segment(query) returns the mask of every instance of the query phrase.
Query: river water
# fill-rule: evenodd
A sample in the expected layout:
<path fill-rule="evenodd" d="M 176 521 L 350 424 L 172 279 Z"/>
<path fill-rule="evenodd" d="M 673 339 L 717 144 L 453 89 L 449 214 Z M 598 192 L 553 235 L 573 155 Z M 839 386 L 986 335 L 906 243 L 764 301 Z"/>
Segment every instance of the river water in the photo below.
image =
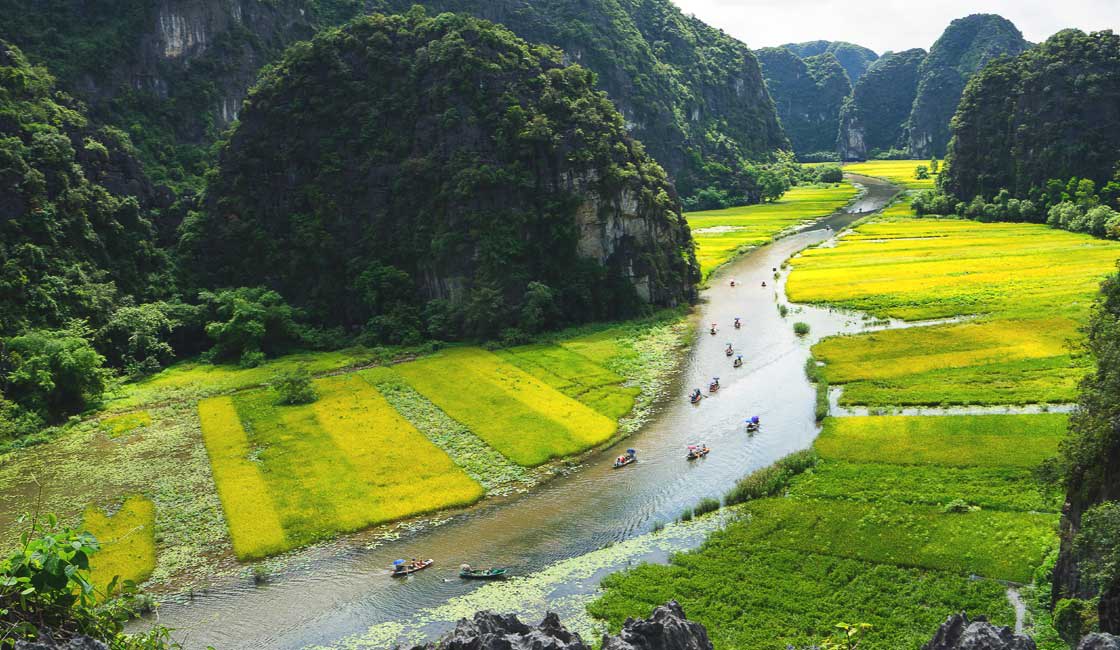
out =
<path fill-rule="evenodd" d="M 784 280 L 775 283 L 772 270 L 803 248 L 824 241 L 861 214 L 882 208 L 898 190 L 883 181 L 851 176 L 868 191 L 845 212 L 745 255 L 714 275 L 693 316 L 702 324 L 669 396 L 641 431 L 529 494 L 471 509 L 442 523 L 376 546 L 356 540 L 304 551 L 291 568 L 258 587 L 249 580 L 225 580 L 204 594 L 163 604 L 159 620 L 190 648 L 294 648 L 332 644 L 361 635 L 376 626 L 394 626 L 479 588 L 480 584 L 455 578 L 460 563 L 509 566 L 514 574 L 529 574 L 612 545 L 624 545 L 651 531 L 658 523 L 672 521 L 703 497 L 723 495 L 739 478 L 791 452 L 809 447 L 817 432 L 814 416 L 815 392 L 803 373 L 811 344 L 823 336 L 864 329 L 859 318 L 826 309 L 794 306 L 783 320 L 776 307 L 784 301 Z M 667 536 L 659 544 L 645 545 L 624 561 L 661 560 L 672 550 L 695 546 L 703 537 L 703 530 Z M 389 578 L 386 568 L 398 557 L 435 557 L 437 565 L 406 580 Z M 719 376 L 722 389 L 695 406 L 684 398 L 692 387 L 706 387 L 713 376 Z M 637 449 L 639 462 L 619 470 L 610 469 L 610 460 L 629 446 Z M 704 442 L 713 449 L 707 458 L 692 462 L 685 460 L 686 444 Z M 564 595 L 594 589 L 601 571 L 567 587 Z M 729 342 L 747 362 L 735 370 L 723 350 Z M 764 424 L 757 434 L 747 435 L 743 420 L 757 414 Z M 791 330 L 794 321 L 808 322 L 812 335 L 800 339 Z M 429 623 L 424 632 L 441 632 L 450 622 Z M 707 323 L 718 323 L 718 334 L 709 335 Z M 735 316 L 743 320 L 742 330 L 731 327 Z M 733 276 L 739 286 L 728 286 Z"/>

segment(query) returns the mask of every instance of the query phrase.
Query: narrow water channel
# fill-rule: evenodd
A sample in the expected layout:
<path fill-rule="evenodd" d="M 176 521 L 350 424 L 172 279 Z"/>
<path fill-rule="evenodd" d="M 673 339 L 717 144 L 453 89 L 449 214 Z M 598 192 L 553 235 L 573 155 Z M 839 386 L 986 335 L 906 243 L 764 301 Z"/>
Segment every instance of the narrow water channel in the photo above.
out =
<path fill-rule="evenodd" d="M 863 177 L 851 177 L 868 191 L 845 212 L 755 251 L 730 264 L 713 278 L 694 316 L 702 325 L 669 397 L 640 432 L 526 496 L 469 510 L 440 525 L 371 548 L 359 542 L 305 551 L 296 568 L 258 587 L 246 581 L 219 585 L 207 593 L 163 605 L 160 617 L 189 648 L 294 648 L 330 644 L 365 631 L 375 625 L 407 620 L 417 611 L 435 607 L 480 587 L 455 578 L 460 563 L 507 566 L 521 575 L 648 533 L 657 523 L 671 521 L 702 497 L 722 495 L 741 477 L 789 453 L 809 446 L 818 433 L 814 420 L 814 391 L 803 374 L 811 343 L 823 336 L 862 329 L 858 319 L 822 308 L 796 307 L 783 320 L 776 307 L 784 301 L 784 281 L 775 283 L 772 271 L 801 249 L 825 240 L 858 216 L 882 208 L 898 190 L 886 182 Z M 404 581 L 388 577 L 386 567 L 398 557 L 432 557 L 437 565 Z M 692 387 L 705 387 L 714 375 L 720 378 L 722 389 L 695 406 L 684 397 Z M 620 470 L 610 469 L 610 459 L 629 446 L 637 449 L 639 462 Z M 713 449 L 709 457 L 692 463 L 685 459 L 686 444 L 703 441 Z M 728 342 L 745 358 L 745 366 L 735 370 L 723 351 Z M 745 432 L 744 419 L 757 414 L 764 425 L 753 437 Z M 799 339 L 791 330 L 795 320 L 810 324 L 812 335 Z M 680 539 L 680 548 L 697 544 L 699 535 Z M 718 323 L 718 334 L 709 335 L 707 323 Z M 742 330 L 731 327 L 735 316 L 743 320 Z"/>

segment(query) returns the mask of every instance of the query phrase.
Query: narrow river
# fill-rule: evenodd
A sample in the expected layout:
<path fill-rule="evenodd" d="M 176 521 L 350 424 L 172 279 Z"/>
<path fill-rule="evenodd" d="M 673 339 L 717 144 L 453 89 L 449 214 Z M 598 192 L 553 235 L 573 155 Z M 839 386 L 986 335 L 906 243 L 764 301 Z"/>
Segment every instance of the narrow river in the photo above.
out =
<path fill-rule="evenodd" d="M 163 605 L 160 618 L 190 648 L 295 648 L 336 643 L 378 625 L 395 624 L 479 588 L 479 584 L 455 579 L 458 564 L 501 565 L 523 575 L 649 532 L 657 523 L 672 521 L 702 497 L 723 495 L 737 479 L 791 452 L 808 447 L 817 434 L 813 408 L 815 395 L 803 372 L 811 343 L 825 335 L 861 330 L 862 323 L 854 317 L 812 307 L 794 307 L 784 320 L 776 308 L 784 301 L 784 281 L 775 283 L 772 270 L 798 251 L 826 239 L 861 214 L 882 208 L 897 191 L 892 185 L 875 179 L 851 177 L 868 191 L 844 213 L 743 256 L 714 276 L 694 316 L 702 324 L 669 396 L 642 431 L 526 496 L 476 508 L 439 525 L 375 546 L 356 541 L 303 552 L 295 568 L 257 587 L 250 581 L 222 584 L 204 594 Z M 397 557 L 433 557 L 437 566 L 403 581 L 388 577 L 386 567 Z M 692 387 L 704 387 L 717 375 L 723 389 L 694 406 L 684 398 Z M 618 471 L 610 469 L 610 459 L 629 446 L 638 450 L 639 463 Z M 707 458 L 691 463 L 684 459 L 686 444 L 703 441 L 713 449 Z M 723 351 L 728 342 L 745 358 L 745 367 L 734 369 Z M 759 415 L 763 429 L 751 437 L 745 432 L 744 418 Z M 810 324 L 812 335 L 799 339 L 791 330 L 795 320 Z M 695 546 L 703 537 L 699 533 L 675 541 L 677 548 Z M 719 324 L 717 336 L 708 334 L 708 322 Z M 744 320 L 742 330 L 731 327 L 735 316 Z M 427 632 L 438 632 L 448 624 L 433 623 Z M 665 551 L 636 559 L 661 559 Z M 737 288 L 728 286 L 731 277 L 739 280 Z"/>

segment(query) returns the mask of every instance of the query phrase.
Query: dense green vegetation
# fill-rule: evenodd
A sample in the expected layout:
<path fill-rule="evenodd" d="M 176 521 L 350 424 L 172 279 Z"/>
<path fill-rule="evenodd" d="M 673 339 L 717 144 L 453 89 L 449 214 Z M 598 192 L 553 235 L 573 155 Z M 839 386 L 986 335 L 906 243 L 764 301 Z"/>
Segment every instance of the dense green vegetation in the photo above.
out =
<path fill-rule="evenodd" d="M 953 21 L 933 45 L 919 69 L 919 82 L 908 124 L 908 150 L 914 158 L 944 157 L 950 138 L 950 121 L 969 79 L 989 61 L 1005 55 L 1015 56 L 1030 46 L 1017 28 L 1005 18 L 992 14 L 975 14 Z"/>
<path fill-rule="evenodd" d="M 53 515 L 43 517 L 33 513 L 20 537 L 18 550 L 0 560 L 0 648 L 23 647 L 24 642 L 46 641 L 52 644 L 69 644 L 70 639 L 83 636 L 110 643 L 113 650 L 154 650 L 179 646 L 170 642 L 169 631 L 158 625 L 147 634 L 123 635 L 124 623 L 137 614 L 150 602 L 138 593 L 132 580 L 112 578 L 105 584 L 91 573 L 91 564 L 100 561 L 105 553 L 98 539 L 89 531 L 61 526 Z"/>
<path fill-rule="evenodd" d="M 1006 188 L 1013 198 L 1039 200 L 1063 192 L 1070 178 L 1091 180 L 1099 189 L 1114 179 L 1120 159 L 1120 115 L 1115 108 L 1120 100 L 1120 36 L 1109 31 L 1086 34 L 1077 30 L 1064 30 L 1016 58 L 992 62 L 969 83 L 953 121 L 953 143 L 941 186 L 958 201 L 967 202 L 978 196 L 990 201 Z"/>
<path fill-rule="evenodd" d="M 905 126 L 917 92 L 918 71 L 927 54 L 923 49 L 911 49 L 902 52 L 886 54 L 872 65 L 853 87 L 852 94 L 843 104 L 839 118 L 839 131 L 836 145 L 842 160 L 860 160 L 888 155 L 893 151 L 905 148 Z"/>
<path fill-rule="evenodd" d="M 561 65 L 559 51 L 528 44 L 492 23 L 448 13 L 433 19 L 415 11 L 406 17 L 370 16 L 291 50 L 264 76 L 247 101 L 209 190 L 208 208 L 185 223 L 181 245 L 186 265 L 203 285 L 267 284 L 303 309 L 312 321 L 361 330 L 374 341 L 413 342 L 425 337 L 515 337 L 570 322 L 634 315 L 645 301 L 672 305 L 690 298 L 697 273 L 688 232 L 664 172 L 625 131 L 622 119 L 605 95 L 593 89 L 594 76 L 585 68 Z M 621 244 L 586 241 L 581 225 L 642 220 L 646 227 Z M 646 294 L 639 297 L 629 278 L 643 278 Z"/>
<path fill-rule="evenodd" d="M 847 76 L 836 57 L 828 52 L 802 59 L 786 48 L 763 48 L 755 51 L 769 92 L 774 101 L 780 121 L 796 152 L 803 159 L 827 159 L 835 143 L 840 106 L 852 90 Z"/>
<path fill-rule="evenodd" d="M 1117 551 L 1120 547 L 1120 519 L 1116 505 L 1120 492 L 1115 476 L 1120 457 L 1120 337 L 1120 275 L 1114 274 L 1105 280 L 1087 328 L 1086 350 L 1096 360 L 1096 369 L 1082 381 L 1078 408 L 1071 417 L 1069 437 L 1063 442 L 1061 453 L 1052 466 L 1051 476 L 1065 489 L 1067 502 L 1062 523 L 1062 549 L 1054 575 L 1052 600 L 1057 618 L 1060 609 L 1080 604 L 1087 620 L 1099 619 L 1099 629 L 1116 634 L 1120 629 L 1117 606 L 1120 595 L 1120 577 Z M 1091 631 L 1094 625 L 1086 625 L 1084 631 Z"/>
<path fill-rule="evenodd" d="M 879 57 L 875 52 L 862 46 L 842 41 L 828 41 L 819 40 L 799 43 L 792 43 L 781 46 L 804 59 L 825 54 L 832 54 L 844 69 L 851 83 L 855 84 Z"/>
<path fill-rule="evenodd" d="M 62 77 L 63 86 L 90 101 L 97 117 L 132 134 L 154 178 L 179 190 L 183 200 L 168 208 L 176 221 L 189 209 L 213 160 L 208 148 L 235 116 L 260 67 L 277 59 L 285 47 L 368 11 L 405 12 L 418 3 L 434 14 L 450 10 L 500 22 L 526 40 L 556 45 L 599 75 L 597 81 L 627 118 L 637 138 L 647 143 L 653 156 L 675 177 L 683 196 L 712 185 L 727 191 L 742 183 L 738 169 L 742 160 L 762 159 L 787 143 L 764 93 L 757 65 L 747 46 L 683 13 L 667 0 L 610 0 L 525 3 L 518 0 L 320 0 L 310 3 L 293 0 L 276 0 L 244 7 L 211 1 L 184 6 L 162 6 L 150 0 L 82 3 L 0 0 L 0 38 L 11 39 Z"/>
<path fill-rule="evenodd" d="M 128 138 L 115 129 L 91 127 L 79 104 L 57 91 L 52 77 L 42 68 L 31 66 L 18 48 L 0 41 L 0 211 L 6 216 L 0 230 L 0 333 L 7 336 L 30 327 L 63 327 L 72 319 L 84 319 L 94 327 L 107 323 L 121 294 L 148 293 L 165 263 L 163 254 L 155 247 L 155 231 L 140 202 L 146 182 L 131 156 Z"/>

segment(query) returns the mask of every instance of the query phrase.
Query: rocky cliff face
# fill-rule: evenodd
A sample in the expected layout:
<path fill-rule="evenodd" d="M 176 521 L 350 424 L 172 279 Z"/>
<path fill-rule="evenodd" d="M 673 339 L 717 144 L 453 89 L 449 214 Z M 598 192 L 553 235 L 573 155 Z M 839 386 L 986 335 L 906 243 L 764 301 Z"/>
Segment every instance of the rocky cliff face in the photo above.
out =
<path fill-rule="evenodd" d="M 875 61 L 879 58 L 875 52 L 865 47 L 842 41 L 830 41 L 818 40 L 800 43 L 792 43 L 780 46 L 787 49 L 803 59 L 824 54 L 830 54 L 834 55 L 846 72 L 851 84 L 855 84 Z"/>
<path fill-rule="evenodd" d="M 851 90 L 846 73 L 834 55 L 826 53 L 802 59 L 786 48 L 764 48 L 756 51 L 767 87 L 776 106 L 782 124 L 798 155 L 831 151 L 836 139 L 840 107 Z"/>
<path fill-rule="evenodd" d="M 843 160 L 864 160 L 875 150 L 884 151 L 905 146 L 905 124 L 916 96 L 919 68 L 927 54 L 922 49 L 912 49 L 903 52 L 887 54 L 876 61 L 854 87 L 852 94 L 845 102 L 840 112 L 837 148 Z"/>
<path fill-rule="evenodd" d="M 1087 34 L 1077 30 L 1064 30 L 1016 58 L 992 62 L 971 80 L 961 100 L 953 121 L 952 157 L 944 175 L 945 187 L 965 202 L 978 194 L 989 198 L 1003 189 L 1025 198 L 1033 187 L 1043 187 L 1049 179 L 1089 178 L 1100 188 L 1110 181 L 1120 161 L 1120 35 L 1107 31 Z"/>
<path fill-rule="evenodd" d="M 0 38 L 10 39 L 58 75 L 63 86 L 88 99 L 99 118 L 126 128 L 139 125 L 133 136 L 160 181 L 187 182 L 202 174 L 206 146 L 238 116 L 241 104 L 261 67 L 277 58 L 284 47 L 362 13 L 406 11 L 419 4 L 434 14 L 445 11 L 463 12 L 505 24 L 524 39 L 560 46 L 571 60 L 597 71 L 599 86 L 609 92 L 632 134 L 649 145 L 651 153 L 678 181 L 684 193 L 706 182 L 702 161 L 712 159 L 734 167 L 741 158 L 756 158 L 788 145 L 763 84 L 756 60 L 745 45 L 682 13 L 669 0 L 539 0 L 268 0 L 90 0 L 80 3 L 39 0 L 0 0 Z"/>
<path fill-rule="evenodd" d="M 579 635 L 567 631 L 555 614 L 549 613 L 539 626 L 534 627 L 524 624 L 514 616 L 504 616 L 489 612 L 477 612 L 471 620 L 461 619 L 453 631 L 438 641 L 415 647 L 412 650 L 592 650 Z M 703 625 L 688 621 L 678 602 L 672 601 L 654 610 L 650 619 L 640 620 L 628 619 L 618 636 L 603 635 L 601 650 L 713 650 Z"/>
<path fill-rule="evenodd" d="M 584 68 L 564 65 L 557 50 L 528 44 L 500 26 L 463 15 L 444 14 L 434 19 L 415 13 L 407 17 L 372 15 L 289 51 L 247 99 L 238 127 L 223 151 L 206 212 L 184 226 L 185 264 L 205 286 L 266 284 L 309 312 L 317 322 L 357 328 L 375 322 L 420 320 L 418 304 L 462 314 L 447 335 L 492 335 L 491 325 L 516 326 L 523 318 L 530 284 L 546 285 L 535 294 L 570 322 L 636 313 L 643 303 L 668 306 L 692 299 L 699 275 L 688 230 L 666 174 L 626 132 L 623 120 Z"/>
<path fill-rule="evenodd" d="M 950 136 L 950 120 L 956 110 L 967 81 L 990 60 L 1005 55 L 1015 56 L 1027 49 L 1029 45 L 1017 28 L 1005 18 L 992 14 L 976 14 L 953 21 L 931 48 L 919 71 L 919 83 L 908 125 L 908 144 L 911 155 L 918 158 L 941 157 L 945 155 Z"/>

